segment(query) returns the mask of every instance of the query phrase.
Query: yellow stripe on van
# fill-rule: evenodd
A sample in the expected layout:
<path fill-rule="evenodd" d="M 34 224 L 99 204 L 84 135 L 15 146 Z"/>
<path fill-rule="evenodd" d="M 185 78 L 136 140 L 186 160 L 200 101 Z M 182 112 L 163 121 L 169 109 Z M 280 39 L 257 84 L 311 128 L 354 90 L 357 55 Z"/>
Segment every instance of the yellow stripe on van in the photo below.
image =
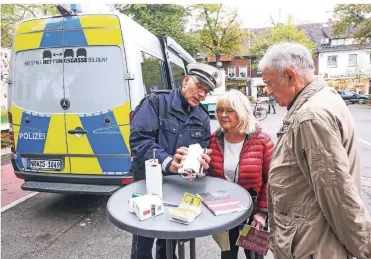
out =
<path fill-rule="evenodd" d="M 121 31 L 119 28 L 112 29 L 102 28 L 98 28 L 96 29 L 84 29 L 84 32 L 88 45 L 121 45 L 123 44 L 122 40 Z"/>
<path fill-rule="evenodd" d="M 43 32 L 39 32 L 41 33 L 32 33 L 26 34 L 16 35 L 14 45 L 14 51 L 19 51 L 31 49 L 38 49 L 40 45 L 43 34 Z"/>
<path fill-rule="evenodd" d="M 45 144 L 43 154 L 66 154 L 66 158 L 64 160 L 65 163 L 64 170 L 57 173 L 70 173 L 70 163 L 69 158 L 67 155 L 66 136 L 64 120 L 64 114 L 52 114 L 51 117 L 48 130 L 47 137 Z"/>
<path fill-rule="evenodd" d="M 14 140 L 15 148 L 17 148 L 18 138 L 20 130 L 20 126 L 22 118 L 23 112 L 23 110 L 13 104 L 12 104 L 10 108 L 10 112 L 12 113 L 13 125 Z"/>
<path fill-rule="evenodd" d="M 119 106 L 112 109 L 112 111 L 115 117 L 116 121 L 118 125 L 122 125 L 127 124 L 127 126 L 121 126 L 119 127 L 129 153 L 131 152 L 130 149 L 129 141 L 130 131 L 130 124 L 129 126 L 130 120 L 129 116 L 130 110 L 130 102 L 127 102 L 123 105 Z"/>
<path fill-rule="evenodd" d="M 48 21 L 48 19 L 40 19 L 36 20 L 32 20 L 21 23 L 17 29 L 16 34 L 33 32 L 36 31 L 43 31 Z"/>
<path fill-rule="evenodd" d="M 71 173 L 74 174 L 103 174 L 103 173 L 98 160 L 96 157 L 78 157 L 70 156 L 71 169 Z M 86 135 L 82 135 L 80 138 L 72 134 L 67 134 L 68 148 L 68 153 L 72 155 L 75 154 L 90 155 L 94 154 L 92 148 Z M 67 130 L 74 129 L 77 127 L 83 128 L 79 116 L 76 114 L 66 114 L 66 126 Z"/>
<path fill-rule="evenodd" d="M 118 17 L 114 15 L 82 15 L 84 16 L 79 16 L 81 25 L 83 27 L 119 27 L 120 25 Z"/>

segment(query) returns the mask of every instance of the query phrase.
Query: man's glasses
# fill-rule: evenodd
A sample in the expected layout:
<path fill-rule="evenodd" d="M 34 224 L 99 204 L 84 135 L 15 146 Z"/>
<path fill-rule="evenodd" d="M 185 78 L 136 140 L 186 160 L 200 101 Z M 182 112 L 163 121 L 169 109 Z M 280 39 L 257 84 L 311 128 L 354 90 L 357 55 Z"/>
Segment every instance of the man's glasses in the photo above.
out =
<path fill-rule="evenodd" d="M 209 91 L 208 86 L 206 89 L 202 86 L 198 80 L 197 78 L 197 80 L 193 77 L 191 77 L 193 81 L 194 81 L 196 86 L 199 93 L 203 93 L 202 92 L 206 95 L 207 95 Z"/>
<path fill-rule="evenodd" d="M 226 117 L 227 116 L 231 115 L 235 113 L 235 110 L 231 109 L 227 109 L 219 108 L 216 110 L 218 115 L 223 115 L 225 112 Z"/>

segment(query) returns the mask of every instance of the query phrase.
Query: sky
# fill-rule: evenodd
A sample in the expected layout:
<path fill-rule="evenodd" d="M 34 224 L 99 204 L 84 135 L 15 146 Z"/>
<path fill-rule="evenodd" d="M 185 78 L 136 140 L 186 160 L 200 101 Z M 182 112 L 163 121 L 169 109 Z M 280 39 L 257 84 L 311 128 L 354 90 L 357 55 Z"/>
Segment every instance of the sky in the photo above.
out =
<path fill-rule="evenodd" d="M 327 22 L 328 19 L 332 17 L 332 11 L 336 3 L 343 3 L 338 0 L 324 0 L 320 1 L 316 0 L 308 1 L 298 1 L 300 0 L 292 1 L 285 0 L 267 1 L 262 0 L 238 1 L 224 1 L 216 1 L 212 2 L 208 1 L 198 1 L 199 4 L 200 2 L 207 3 L 220 3 L 237 9 L 239 14 L 239 18 L 242 22 L 242 27 L 247 28 L 252 28 L 267 27 L 271 26 L 271 20 L 270 16 L 272 16 L 275 22 L 286 22 L 289 15 L 292 15 L 294 24 L 321 22 Z M 83 3 L 82 6 L 84 12 L 108 12 L 109 9 L 104 2 L 95 2 L 93 3 Z M 197 2 L 194 1 L 177 1 L 179 2 L 171 1 L 162 1 L 161 3 L 193 4 Z M 159 2 L 148 0 L 144 3 L 159 3 Z M 136 1 L 137 4 L 143 1 Z"/>

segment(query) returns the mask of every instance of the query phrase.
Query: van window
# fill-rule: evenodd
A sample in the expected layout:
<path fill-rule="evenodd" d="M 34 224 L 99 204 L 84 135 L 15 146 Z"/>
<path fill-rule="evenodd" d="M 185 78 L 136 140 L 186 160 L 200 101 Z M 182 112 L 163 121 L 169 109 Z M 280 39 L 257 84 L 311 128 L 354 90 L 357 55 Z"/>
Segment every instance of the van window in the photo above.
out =
<path fill-rule="evenodd" d="M 65 96 L 70 102 L 70 107 L 66 113 L 89 113 L 105 111 L 121 105 L 125 102 L 129 101 L 124 74 L 124 68 L 121 48 L 117 46 L 86 46 L 88 47 L 69 48 L 65 48 L 64 52 L 64 56 L 75 57 L 71 60 L 76 60 L 79 62 L 64 62 L 64 80 Z"/>
<path fill-rule="evenodd" d="M 14 103 L 18 106 L 26 110 L 41 113 L 91 113 L 105 111 L 120 105 L 129 100 L 126 90 L 125 84 L 122 55 L 121 49 L 116 46 L 87 46 L 89 47 L 67 48 L 59 48 L 41 49 L 24 51 L 16 53 L 16 58 L 14 78 Z M 70 103 L 69 109 L 64 111 L 61 106 L 61 100 L 66 97 Z"/>
<path fill-rule="evenodd" d="M 171 67 L 174 83 L 174 87 L 177 88 L 181 86 L 184 78 L 185 77 L 185 73 L 184 68 L 181 67 L 172 62 L 169 63 L 171 63 Z"/>
<path fill-rule="evenodd" d="M 46 51 L 41 49 L 23 51 L 16 53 L 15 60 L 14 78 L 13 87 L 13 100 L 14 104 L 28 111 L 40 113 L 64 113 L 59 102 L 64 98 L 63 81 L 63 65 L 62 61 L 58 62 L 51 61 L 54 54 L 64 53 L 62 48 L 55 48 Z"/>
<path fill-rule="evenodd" d="M 167 89 L 166 84 L 163 82 L 161 74 L 162 68 L 164 64 L 161 60 L 155 57 L 144 52 L 142 52 L 142 60 L 141 65 L 143 81 L 144 85 L 146 89 L 146 93 L 149 94 L 155 91 L 160 90 Z"/>

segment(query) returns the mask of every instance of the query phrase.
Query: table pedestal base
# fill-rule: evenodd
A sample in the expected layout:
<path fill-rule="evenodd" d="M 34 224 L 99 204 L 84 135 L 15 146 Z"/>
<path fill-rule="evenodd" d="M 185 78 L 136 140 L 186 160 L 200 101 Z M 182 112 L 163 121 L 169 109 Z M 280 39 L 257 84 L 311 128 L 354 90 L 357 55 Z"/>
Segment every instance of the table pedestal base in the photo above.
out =
<path fill-rule="evenodd" d="M 183 240 L 178 240 L 178 258 L 181 259 L 185 259 L 185 250 L 184 245 L 185 241 Z M 166 240 L 166 251 L 167 259 L 173 259 L 172 246 L 172 240 Z M 195 243 L 195 239 L 190 239 L 190 259 L 196 259 Z"/>

